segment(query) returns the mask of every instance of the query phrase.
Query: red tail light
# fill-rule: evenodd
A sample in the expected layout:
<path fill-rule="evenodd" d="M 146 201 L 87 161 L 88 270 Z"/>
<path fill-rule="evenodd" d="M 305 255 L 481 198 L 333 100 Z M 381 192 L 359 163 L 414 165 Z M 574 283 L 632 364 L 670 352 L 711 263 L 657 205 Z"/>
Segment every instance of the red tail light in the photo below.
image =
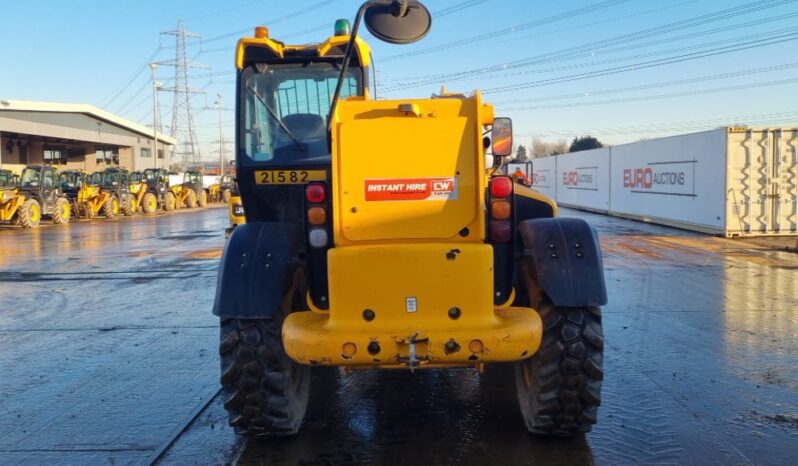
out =
<path fill-rule="evenodd" d="M 507 177 L 496 177 L 491 180 L 490 188 L 492 197 L 497 198 L 503 198 L 508 197 L 512 194 L 513 188 L 512 182 L 511 178 Z"/>
<path fill-rule="evenodd" d="M 325 201 L 326 197 L 325 189 L 323 184 L 318 183 L 307 184 L 306 191 L 306 198 L 308 202 L 313 203 L 321 203 Z"/>

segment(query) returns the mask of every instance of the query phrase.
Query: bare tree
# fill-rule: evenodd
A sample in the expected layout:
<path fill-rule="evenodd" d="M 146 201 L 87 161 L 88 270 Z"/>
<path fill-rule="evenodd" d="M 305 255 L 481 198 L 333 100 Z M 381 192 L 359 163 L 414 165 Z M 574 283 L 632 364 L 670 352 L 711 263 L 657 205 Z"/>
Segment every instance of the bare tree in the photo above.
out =
<path fill-rule="evenodd" d="M 530 152 L 531 154 L 531 158 L 538 158 L 553 155 L 563 154 L 567 152 L 569 147 L 568 142 L 562 139 L 555 142 L 549 142 L 538 139 L 533 139 Z"/>

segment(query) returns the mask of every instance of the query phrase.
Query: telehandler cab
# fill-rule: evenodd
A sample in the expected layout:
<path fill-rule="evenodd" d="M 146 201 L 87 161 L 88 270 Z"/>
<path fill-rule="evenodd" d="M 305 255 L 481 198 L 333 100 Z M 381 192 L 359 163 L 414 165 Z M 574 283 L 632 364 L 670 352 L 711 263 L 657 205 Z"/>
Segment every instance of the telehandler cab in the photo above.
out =
<path fill-rule="evenodd" d="M 237 181 L 247 222 L 234 228 L 222 256 L 213 313 L 220 317 L 221 381 L 230 422 L 241 434 L 279 436 L 297 433 L 308 405 L 310 371 L 315 366 L 339 366 L 351 369 L 408 369 L 472 367 L 480 371 L 489 363 L 514 362 L 520 411 L 529 431 L 564 436 L 589 431 L 597 419 L 602 379 L 603 340 L 600 308 L 606 301 L 601 254 L 595 231 L 581 219 L 557 218 L 556 202 L 504 176 L 485 177 L 485 145 L 492 145 L 495 170 L 512 150 L 511 120 L 497 117 L 478 91 L 469 96 L 443 93 L 428 99 L 375 100 L 372 60 L 368 45 L 356 35 L 362 19 L 375 38 L 400 45 L 426 36 L 432 22 L 426 7 L 414 0 L 369 0 L 359 8 L 351 34 L 346 20 L 336 22 L 336 35 L 319 44 L 294 46 L 271 39 L 265 27 L 238 42 L 234 61 L 238 72 L 236 154 Z"/>
<path fill-rule="evenodd" d="M 118 168 L 108 168 L 103 171 L 102 181 L 100 185 L 100 192 L 107 193 L 111 196 L 111 204 L 113 215 L 117 215 L 121 213 L 126 216 L 132 216 L 138 211 L 137 199 L 130 189 L 129 174 L 126 169 Z"/>
<path fill-rule="evenodd" d="M 16 223 L 25 228 L 32 228 L 38 226 L 43 216 L 49 216 L 54 224 L 65 224 L 69 222 L 71 215 L 70 203 L 61 192 L 57 182 L 58 176 L 55 168 L 49 165 L 29 165 L 23 170 L 18 186 L 13 189 L 1 189 L 0 197 L 0 222 Z"/>
<path fill-rule="evenodd" d="M 5 169 L 0 169 L 0 188 L 11 188 L 19 186 L 19 176 L 13 172 L 9 170 Z"/>
<path fill-rule="evenodd" d="M 177 199 L 174 192 L 170 189 L 167 169 L 146 169 L 143 173 L 143 177 L 146 181 L 147 191 L 143 199 L 142 207 L 145 213 L 152 213 L 148 211 L 153 203 L 153 198 L 157 207 L 167 211 L 171 211 L 178 208 Z"/>

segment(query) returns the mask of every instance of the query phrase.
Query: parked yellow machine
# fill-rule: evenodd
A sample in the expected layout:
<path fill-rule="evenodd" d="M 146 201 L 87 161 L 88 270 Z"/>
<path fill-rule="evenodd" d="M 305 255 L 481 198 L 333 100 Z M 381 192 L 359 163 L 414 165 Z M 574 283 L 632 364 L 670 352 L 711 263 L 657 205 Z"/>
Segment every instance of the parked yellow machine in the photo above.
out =
<path fill-rule="evenodd" d="M 336 35 L 319 44 L 291 46 L 270 38 L 265 28 L 257 28 L 255 37 L 240 39 L 236 52 L 238 78 L 236 170 L 246 222 L 234 228 L 224 251 L 213 312 L 220 317 L 221 378 L 231 425 L 250 435 L 291 435 L 299 430 L 308 402 L 311 367 L 338 366 L 353 369 L 408 369 L 472 367 L 482 371 L 487 363 L 514 362 L 520 411 L 530 432 L 564 436 L 589 431 L 596 420 L 601 388 L 603 339 L 599 306 L 607 303 L 601 258 L 595 231 L 580 219 L 559 219 L 554 201 L 503 176 L 484 177 L 487 146 L 498 163 L 512 152 L 512 125 L 508 118 L 498 118 L 478 91 L 469 96 L 443 93 L 428 99 L 374 100 L 372 58 L 367 44 L 356 35 L 362 19 L 374 37 L 393 43 L 410 43 L 425 36 L 432 22 L 426 7 L 414 0 L 369 0 L 358 10 L 351 35 L 347 22 L 336 22 Z"/>
<path fill-rule="evenodd" d="M 181 184 L 179 185 L 174 185 L 169 187 L 169 191 L 174 195 L 175 203 L 175 209 L 179 209 L 183 207 L 190 208 L 196 208 L 198 205 L 198 195 L 194 188 L 188 184 Z"/>
<path fill-rule="evenodd" d="M 131 172 L 129 178 L 129 191 L 134 197 L 135 206 L 140 206 L 142 212 L 148 214 L 156 212 L 158 208 L 158 201 L 157 196 L 149 191 L 149 186 L 146 178 L 142 172 Z"/>
<path fill-rule="evenodd" d="M 67 170 L 59 173 L 59 184 L 61 190 L 69 201 L 74 215 L 78 217 L 93 218 L 101 214 L 106 218 L 110 218 L 115 215 L 113 202 L 110 193 L 100 191 L 101 176 L 99 175 L 94 177 L 96 182 L 92 182 L 92 177 L 82 171 L 76 170 Z"/>
<path fill-rule="evenodd" d="M 48 217 L 54 224 L 65 224 L 70 221 L 72 213 L 69 202 L 63 194 L 57 184 L 58 176 L 56 169 L 49 165 L 28 165 L 23 170 L 17 186 L 0 189 L 0 222 L 18 224 L 24 228 L 32 228 L 37 227 L 43 217 Z"/>

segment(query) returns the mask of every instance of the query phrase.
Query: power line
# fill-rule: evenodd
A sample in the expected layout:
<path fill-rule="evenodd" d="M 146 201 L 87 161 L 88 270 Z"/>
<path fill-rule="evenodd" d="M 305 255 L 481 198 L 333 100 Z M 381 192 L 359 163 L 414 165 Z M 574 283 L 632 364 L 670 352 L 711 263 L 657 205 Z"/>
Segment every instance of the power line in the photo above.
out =
<path fill-rule="evenodd" d="M 580 102 L 522 107 L 502 107 L 502 111 L 522 111 L 566 108 L 613 104 L 663 99 L 723 92 L 742 90 L 791 84 L 798 82 L 798 78 L 786 79 L 760 82 L 716 88 L 650 95 L 646 96 L 632 97 L 599 101 Z"/>
<path fill-rule="evenodd" d="M 423 49 L 410 52 L 406 52 L 390 56 L 382 57 L 381 62 L 389 62 L 445 50 L 455 46 L 482 41 L 525 30 L 546 25 L 554 22 L 572 18 L 594 12 L 603 9 L 616 6 L 632 0 L 605 0 L 600 2 L 584 7 L 563 12 L 543 18 L 531 21 L 514 26 L 453 41 L 447 42 Z"/>
<path fill-rule="evenodd" d="M 759 34 L 748 34 L 712 42 L 705 42 L 695 45 L 656 51 L 643 54 L 565 66 L 531 71 L 505 72 L 499 78 L 504 78 L 516 76 L 527 76 L 531 73 L 539 73 L 594 66 L 625 61 L 683 51 L 698 49 L 711 46 L 737 42 L 741 40 L 767 36 L 793 30 L 796 28 L 786 28 Z M 738 30 L 744 28 L 798 17 L 798 12 L 786 15 L 779 15 L 725 26 L 661 39 L 602 50 L 601 54 L 608 54 L 641 48 L 688 39 L 697 38 L 722 32 Z M 537 64 L 541 64 L 550 62 L 567 61 L 583 58 L 593 58 L 597 52 L 592 50 L 568 55 L 555 56 L 549 59 L 541 60 Z M 426 79 L 440 79 L 443 75 L 427 77 L 404 78 L 405 82 L 414 79 L 418 81 Z M 382 89 L 388 93 L 393 89 Z"/>
<path fill-rule="evenodd" d="M 445 8 L 431 13 L 436 20 L 446 16 L 478 5 L 490 0 L 468 0 L 460 4 Z M 331 24 L 326 23 L 293 32 L 279 35 L 280 40 L 296 37 L 329 29 Z M 204 49 L 199 52 L 202 54 L 224 52 L 232 52 L 232 47 L 220 47 L 212 49 Z M 248 32 L 251 29 L 244 29 L 231 34 L 235 35 Z M 689 0 L 692 1 L 699 1 L 697 0 Z"/>
<path fill-rule="evenodd" d="M 265 0 L 254 0 L 241 5 L 227 8 L 213 12 L 204 14 L 186 19 L 186 21 L 192 21 L 220 15 L 234 11 L 254 5 L 262 2 Z"/>
<path fill-rule="evenodd" d="M 690 78 L 618 88 L 595 91 L 584 91 L 576 93 L 530 98 L 525 98 L 502 101 L 492 101 L 493 104 L 498 107 L 504 104 L 515 104 L 521 102 L 543 102 L 547 101 L 590 97 L 643 90 L 655 89 L 686 84 L 691 84 L 713 80 L 744 76 L 755 74 L 786 70 L 798 67 L 798 62 L 784 64 L 738 71 L 720 74 L 708 75 Z"/>
<path fill-rule="evenodd" d="M 548 62 L 581 53 L 593 53 L 608 47 L 668 33 L 734 17 L 769 8 L 795 2 L 797 0 L 760 0 L 737 7 L 726 9 L 634 32 L 551 52 L 521 59 L 511 62 L 446 74 L 432 75 L 424 79 L 391 87 L 382 91 L 387 92 L 415 87 L 445 81 L 459 80 L 490 73 L 505 72 L 510 69 L 525 67 Z"/>
<path fill-rule="evenodd" d="M 306 14 L 324 6 L 325 6 L 340 0 L 325 0 L 300 9 L 293 12 L 264 22 L 264 24 L 271 24 L 280 23 L 299 16 Z M 202 41 L 204 43 L 213 42 L 239 36 L 242 34 L 252 31 L 252 27 L 249 27 L 218 35 Z"/>
<path fill-rule="evenodd" d="M 524 36 L 486 42 L 480 45 L 492 45 L 500 43 L 511 42 L 562 33 L 609 23 L 619 21 L 621 21 L 648 14 L 661 12 L 662 11 L 698 2 L 699 0 L 687 0 L 674 4 L 642 11 L 623 16 L 619 16 L 599 21 L 592 22 L 570 27 L 562 28 Z M 429 74 L 424 76 L 387 78 L 383 78 L 381 82 L 406 81 L 411 81 L 431 77 Z M 461 47 L 453 47 L 453 49 L 459 49 L 473 46 L 481 44 L 466 44 Z"/>
<path fill-rule="evenodd" d="M 761 39 L 735 45 L 722 47 L 699 52 L 695 52 L 676 56 L 605 69 L 524 83 L 515 84 L 486 89 L 484 90 L 485 94 L 504 92 L 562 83 L 578 80 L 639 70 L 715 56 L 745 50 L 792 41 L 798 39 L 798 33 L 790 33 L 767 39 Z"/>
<path fill-rule="evenodd" d="M 698 50 L 709 47 L 736 43 L 746 39 L 773 37 L 786 32 L 794 31 L 798 28 L 792 27 L 755 34 L 748 34 L 711 42 L 702 42 L 698 44 L 621 57 L 575 64 L 545 69 L 530 70 L 507 73 L 502 74 L 499 78 L 505 78 L 517 76 L 527 76 L 531 73 L 541 73 L 597 66 L 640 59 L 692 50 Z M 726 27 L 695 33 L 653 41 L 605 50 L 605 54 L 631 50 L 638 48 L 644 48 L 654 44 L 677 41 L 687 38 L 692 38 L 710 34 L 723 30 L 736 30 L 752 25 L 752 23 L 742 23 Z M 756 24 L 793 17 L 798 17 L 798 13 L 779 17 L 767 18 L 768 21 L 757 21 Z M 574 55 L 573 59 L 594 56 L 590 52 L 580 55 Z M 564 57 L 560 59 L 550 61 L 566 61 L 572 58 Z"/>
<path fill-rule="evenodd" d="M 149 67 L 149 63 L 154 59 L 161 50 L 160 45 L 150 56 L 146 61 L 134 74 L 103 106 L 102 108 L 107 109 L 121 94 L 125 92 L 132 83 Z"/>

